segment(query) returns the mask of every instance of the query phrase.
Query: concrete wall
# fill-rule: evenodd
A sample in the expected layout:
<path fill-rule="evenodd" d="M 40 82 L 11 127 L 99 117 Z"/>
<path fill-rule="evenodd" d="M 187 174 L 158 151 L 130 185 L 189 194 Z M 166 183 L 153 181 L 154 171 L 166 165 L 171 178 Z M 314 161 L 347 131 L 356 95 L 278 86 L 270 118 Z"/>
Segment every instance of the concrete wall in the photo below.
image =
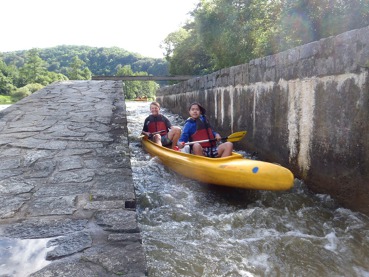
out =
<path fill-rule="evenodd" d="M 195 100 L 202 103 L 208 112 L 208 117 L 215 128 L 224 136 L 236 131 L 248 130 L 247 138 L 235 144 L 235 148 L 258 152 L 261 159 L 282 164 L 292 170 L 297 178 L 303 179 L 313 192 L 330 194 L 346 207 L 369 214 L 369 79 L 368 75 L 369 59 L 369 26 L 314 42 L 273 55 L 253 60 L 249 63 L 225 69 L 172 86 L 161 88 L 157 93 L 157 100 L 166 108 L 184 117 L 188 117 L 188 105 Z"/>

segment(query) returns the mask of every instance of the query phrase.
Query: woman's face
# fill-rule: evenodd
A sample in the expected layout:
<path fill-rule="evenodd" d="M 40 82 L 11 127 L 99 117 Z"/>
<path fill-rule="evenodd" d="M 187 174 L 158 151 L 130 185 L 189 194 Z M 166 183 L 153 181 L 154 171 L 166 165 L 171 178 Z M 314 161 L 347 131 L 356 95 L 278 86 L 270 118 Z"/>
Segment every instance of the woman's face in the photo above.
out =
<path fill-rule="evenodd" d="M 191 106 L 189 112 L 190 116 L 195 119 L 199 118 L 201 114 L 201 113 L 200 109 L 198 105 L 195 104 Z"/>

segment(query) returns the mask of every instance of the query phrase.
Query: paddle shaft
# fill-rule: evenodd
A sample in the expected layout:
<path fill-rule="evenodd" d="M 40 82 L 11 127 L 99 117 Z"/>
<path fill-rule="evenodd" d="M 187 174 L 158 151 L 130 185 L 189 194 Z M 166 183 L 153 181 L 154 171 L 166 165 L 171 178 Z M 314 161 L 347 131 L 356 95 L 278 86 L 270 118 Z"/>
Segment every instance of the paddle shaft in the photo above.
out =
<path fill-rule="evenodd" d="M 223 137 L 219 140 L 223 141 L 226 141 L 235 142 L 239 141 L 245 136 L 246 132 L 247 131 L 239 131 L 241 132 L 236 132 L 226 137 Z M 207 139 L 198 141 L 194 141 L 185 143 L 185 145 L 192 145 L 196 143 L 202 143 L 212 141 L 216 141 L 217 139 L 215 138 L 213 139 Z"/>
<path fill-rule="evenodd" d="M 215 141 L 218 139 L 208 139 L 204 140 L 196 141 L 185 143 L 185 145 L 192 145 L 196 143 L 202 143 L 206 142 Z M 225 139 L 227 138 L 221 138 L 221 140 Z"/>

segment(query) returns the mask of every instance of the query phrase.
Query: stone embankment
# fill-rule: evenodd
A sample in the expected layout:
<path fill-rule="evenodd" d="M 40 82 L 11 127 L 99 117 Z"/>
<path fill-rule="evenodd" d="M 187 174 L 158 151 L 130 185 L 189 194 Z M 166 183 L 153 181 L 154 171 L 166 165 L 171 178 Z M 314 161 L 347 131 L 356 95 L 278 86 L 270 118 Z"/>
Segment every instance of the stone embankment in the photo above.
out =
<path fill-rule="evenodd" d="M 201 102 L 207 110 L 208 119 L 215 129 L 225 136 L 236 131 L 247 130 L 247 138 L 236 145 L 238 149 L 257 153 L 260 159 L 281 164 L 291 169 L 295 176 L 303 180 L 314 193 L 329 194 L 346 207 L 369 215 L 369 120 L 369 27 L 347 32 L 334 37 L 326 38 L 272 55 L 253 60 L 248 63 L 221 70 L 171 86 L 161 88 L 157 93 L 157 99 L 165 108 L 185 118 L 188 116 L 188 105 L 194 101 Z"/>
<path fill-rule="evenodd" d="M 135 207 L 135 195 L 130 160 L 125 106 L 121 82 L 109 81 L 67 81 L 50 85 L 6 109 L 0 112 L 0 240 L 10 245 L 5 252 L 1 249 L 0 259 L 19 260 L 18 264 L 14 263 L 14 268 L 9 268 L 10 262 L 3 265 L 6 276 L 143 276 L 147 274 L 146 263 L 137 221 Z M 48 263 L 40 268 L 36 262 L 28 270 L 23 268 L 21 256 L 27 252 L 36 252 L 35 248 L 22 250 L 19 254 L 12 252 L 11 244 L 32 239 L 46 241 L 44 247 Z"/>

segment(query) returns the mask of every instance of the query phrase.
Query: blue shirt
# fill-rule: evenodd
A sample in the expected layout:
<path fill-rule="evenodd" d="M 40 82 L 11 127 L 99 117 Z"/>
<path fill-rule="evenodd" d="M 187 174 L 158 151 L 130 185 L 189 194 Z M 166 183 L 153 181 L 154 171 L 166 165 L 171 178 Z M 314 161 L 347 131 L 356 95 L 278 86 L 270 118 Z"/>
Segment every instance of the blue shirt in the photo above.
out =
<path fill-rule="evenodd" d="M 178 143 L 185 142 L 185 143 L 190 141 L 191 136 L 195 133 L 197 129 L 196 120 L 195 120 L 192 118 L 188 118 L 185 123 L 182 131 L 181 136 L 178 142 Z M 206 118 L 202 115 L 200 115 L 200 119 L 204 122 L 206 122 Z M 214 136 L 215 137 L 217 133 L 212 129 L 212 132 Z"/>

